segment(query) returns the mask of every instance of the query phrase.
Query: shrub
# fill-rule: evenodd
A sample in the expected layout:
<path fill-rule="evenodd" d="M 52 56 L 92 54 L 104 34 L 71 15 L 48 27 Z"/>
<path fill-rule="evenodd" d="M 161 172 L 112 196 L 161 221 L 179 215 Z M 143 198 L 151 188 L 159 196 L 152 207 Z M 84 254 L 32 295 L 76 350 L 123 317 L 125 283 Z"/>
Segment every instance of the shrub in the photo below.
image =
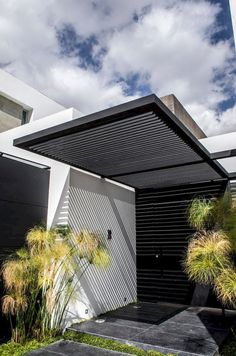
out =
<path fill-rule="evenodd" d="M 189 243 L 185 263 L 185 270 L 188 274 L 189 278 L 201 284 L 206 284 L 213 283 L 215 279 L 221 272 L 223 268 L 230 265 L 230 260 L 229 255 L 231 251 L 231 247 L 229 239 L 226 234 L 222 231 L 214 232 L 216 231 L 204 231 L 195 233 Z"/>
<path fill-rule="evenodd" d="M 32 337 L 40 340 L 46 336 L 54 336 L 60 333 L 63 328 L 64 317 L 67 309 L 68 304 L 74 294 L 80 277 L 85 271 L 91 263 L 95 264 L 99 267 L 107 266 L 109 258 L 106 250 L 101 244 L 96 235 L 87 231 L 80 233 L 80 238 L 73 235 L 69 229 L 48 229 L 40 226 L 32 228 L 28 233 L 26 239 L 27 243 L 27 247 L 19 250 L 3 264 L 2 273 L 6 294 L 3 298 L 2 309 L 3 313 L 9 315 L 11 319 L 12 331 L 12 339 L 16 342 L 23 342 Z M 79 262 L 82 258 L 84 262 L 81 266 Z"/>
<path fill-rule="evenodd" d="M 201 284 L 208 284 L 212 285 L 217 297 L 223 305 L 234 307 L 236 306 L 236 272 L 232 256 L 235 252 L 236 242 L 236 208 L 233 204 L 230 195 L 226 195 L 218 199 L 208 200 L 204 198 L 197 198 L 192 201 L 187 212 L 190 225 L 198 231 L 193 235 L 189 242 L 187 252 L 184 261 L 184 269 L 191 280 Z"/>

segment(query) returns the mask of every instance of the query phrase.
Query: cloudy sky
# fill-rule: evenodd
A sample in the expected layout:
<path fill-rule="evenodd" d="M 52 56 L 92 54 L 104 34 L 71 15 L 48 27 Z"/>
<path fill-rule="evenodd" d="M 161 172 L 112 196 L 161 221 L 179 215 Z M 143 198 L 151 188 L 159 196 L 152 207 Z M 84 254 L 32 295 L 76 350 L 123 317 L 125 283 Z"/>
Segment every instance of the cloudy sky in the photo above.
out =
<path fill-rule="evenodd" d="M 209 135 L 228 132 L 236 129 L 236 107 L 235 100 L 236 78 L 235 55 L 229 11 L 228 0 L 72 0 L 0 0 L 0 66 L 47 95 L 68 107 L 75 107 L 85 114 L 152 93 L 162 96 L 173 92 L 184 105 L 204 131 Z"/>

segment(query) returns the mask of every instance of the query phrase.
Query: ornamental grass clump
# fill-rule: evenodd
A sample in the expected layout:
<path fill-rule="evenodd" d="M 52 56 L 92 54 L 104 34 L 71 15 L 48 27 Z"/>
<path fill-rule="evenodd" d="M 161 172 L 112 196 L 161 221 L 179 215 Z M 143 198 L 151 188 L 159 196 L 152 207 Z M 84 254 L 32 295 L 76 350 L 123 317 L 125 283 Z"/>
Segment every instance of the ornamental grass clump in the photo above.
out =
<path fill-rule="evenodd" d="M 87 231 L 82 231 L 76 236 L 71 232 L 69 228 L 64 229 L 60 228 L 47 229 L 41 226 L 32 228 L 26 236 L 27 247 L 20 249 L 3 264 L 2 273 L 6 294 L 2 300 L 2 312 L 10 316 L 12 329 L 12 340 L 16 342 L 23 342 L 32 337 L 41 340 L 46 337 L 54 336 L 60 333 L 63 328 L 63 322 L 67 309 L 68 304 L 75 293 L 80 277 L 91 264 L 95 264 L 99 267 L 104 267 L 109 265 L 109 257 L 106 249 L 102 245 L 95 233 Z M 78 263 L 81 259 L 87 263 L 82 264 Z"/>
<path fill-rule="evenodd" d="M 92 257 L 92 255 L 97 249 L 99 245 L 99 241 L 97 236 L 93 233 L 90 232 L 86 230 L 82 230 L 80 233 L 75 236 L 75 242 L 80 246 L 79 251 L 79 257 L 83 258 L 87 257 L 90 261 Z"/>
<path fill-rule="evenodd" d="M 92 259 L 92 263 L 97 266 L 101 268 L 106 268 L 110 263 L 110 257 L 107 253 L 107 251 L 103 248 L 99 248 L 95 251 L 93 252 Z"/>
<path fill-rule="evenodd" d="M 235 254 L 236 226 L 236 211 L 235 206 L 227 194 L 219 199 L 213 199 L 209 200 L 202 198 L 193 200 L 188 210 L 188 220 L 191 226 L 197 230 L 193 235 L 189 242 L 187 252 L 184 261 L 184 267 L 186 272 L 190 279 L 200 284 L 207 285 L 211 285 L 217 297 L 222 304 L 226 306 L 236 307 L 236 271 L 233 256 Z"/>
<path fill-rule="evenodd" d="M 188 220 L 191 226 L 197 230 L 201 230 L 205 228 L 212 223 L 212 222 L 214 215 L 214 205 L 213 201 L 206 200 L 205 198 L 201 199 L 200 199 L 195 198 L 192 202 L 188 210 Z"/>
<path fill-rule="evenodd" d="M 223 304 L 230 306 L 236 309 L 236 272 L 235 268 L 231 267 L 224 269 L 216 278 L 214 287 L 215 289 L 216 294 Z"/>
<path fill-rule="evenodd" d="M 222 231 L 214 232 L 216 231 L 204 231 L 195 233 L 189 243 L 188 248 L 187 254 L 185 262 L 185 269 L 190 279 L 191 279 L 201 284 L 206 284 L 213 283 L 215 279 L 221 272 L 222 268 L 230 265 L 230 261 L 229 254 L 231 250 L 231 247 L 229 239 L 226 234 Z"/>

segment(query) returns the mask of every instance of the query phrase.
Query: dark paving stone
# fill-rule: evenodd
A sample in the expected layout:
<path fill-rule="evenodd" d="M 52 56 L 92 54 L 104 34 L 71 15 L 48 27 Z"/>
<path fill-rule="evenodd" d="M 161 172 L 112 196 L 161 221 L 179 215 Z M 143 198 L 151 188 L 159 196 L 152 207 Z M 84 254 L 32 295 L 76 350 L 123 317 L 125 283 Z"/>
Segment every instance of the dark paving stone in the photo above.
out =
<path fill-rule="evenodd" d="M 171 318 L 171 321 L 174 322 L 181 324 L 187 324 L 200 327 L 209 329 L 213 329 L 228 330 L 231 326 L 235 324 L 236 320 L 236 314 L 232 314 L 226 315 L 225 319 L 220 313 L 219 315 L 218 310 L 216 314 L 215 314 L 213 310 L 210 314 L 210 312 L 201 311 L 197 310 L 194 314 L 193 310 L 186 310 L 176 315 Z"/>
<path fill-rule="evenodd" d="M 47 349 L 39 349 L 41 350 L 36 350 L 26 354 L 25 356 L 35 356 L 33 355 L 37 356 L 35 355 L 49 356 L 62 355 L 64 354 L 61 354 L 46 350 Z"/>
<path fill-rule="evenodd" d="M 124 327 L 125 326 L 139 328 L 144 330 L 150 327 L 150 325 L 151 324 L 138 321 L 126 319 L 122 319 L 108 316 L 104 316 L 104 318 L 101 317 L 97 319 L 100 320 L 105 320 L 105 322 L 108 322 L 114 324 L 118 326 Z"/>
<path fill-rule="evenodd" d="M 191 312 L 197 314 L 197 313 L 201 313 L 204 315 L 217 315 L 222 316 L 222 309 L 217 308 L 199 307 L 191 307 L 191 306 L 187 308 L 187 310 L 190 314 Z M 235 310 L 225 310 L 225 314 L 228 318 L 228 316 L 235 318 L 236 313 Z"/>
<path fill-rule="evenodd" d="M 157 312 L 165 313 L 170 314 L 168 313 L 178 312 L 188 308 L 188 306 L 177 304 L 173 304 L 161 302 L 157 303 L 137 303 L 145 310 L 151 310 L 155 313 Z"/>
<path fill-rule="evenodd" d="M 204 325 L 199 318 L 198 315 L 191 313 L 187 313 L 189 312 L 185 311 L 181 313 L 172 317 L 171 320 L 173 322 L 175 322 L 181 324 L 186 324 L 200 327 L 204 328 L 205 327 Z"/>
<path fill-rule="evenodd" d="M 203 325 L 207 328 L 227 329 L 231 327 L 233 325 L 235 325 L 236 320 L 235 315 L 231 315 L 229 314 L 224 317 L 223 315 L 215 314 L 203 311 L 202 311 L 198 313 L 198 315 L 199 319 Z"/>
<path fill-rule="evenodd" d="M 186 335 L 188 336 L 183 335 L 181 336 L 167 333 L 163 333 L 159 331 L 157 327 L 155 328 L 151 328 L 144 332 L 139 334 L 136 336 L 132 337 L 131 341 L 136 341 L 140 343 L 156 346 L 160 346 L 164 348 L 171 349 L 177 351 L 183 351 L 197 354 L 198 355 L 214 355 L 217 349 L 217 345 L 214 343 L 209 341 L 203 337 L 199 337 L 198 335 Z"/>
<path fill-rule="evenodd" d="M 71 341 L 60 341 L 58 342 L 53 344 L 48 346 L 48 347 L 33 351 L 32 352 L 27 354 L 26 356 L 57 356 L 55 355 L 62 356 L 76 356 L 80 355 L 93 356 L 106 356 L 111 355 L 109 356 L 128 355 L 126 354 L 112 351 L 99 348 L 88 345 L 78 343 Z"/>
<path fill-rule="evenodd" d="M 195 354 L 197 353 L 193 353 L 181 351 L 167 347 L 162 347 L 159 345 L 153 345 L 145 344 L 133 341 L 129 341 L 129 344 L 142 349 L 146 351 L 153 350 L 160 352 L 164 354 L 171 354 L 179 356 L 199 356 Z M 215 354 L 214 356 L 216 356 Z"/>
<path fill-rule="evenodd" d="M 80 324 L 76 324 L 71 327 L 70 330 L 73 330 L 84 333 L 89 333 L 95 335 L 101 336 L 110 337 L 117 339 L 129 339 L 133 336 L 143 331 L 143 329 L 141 328 L 136 327 L 122 326 L 114 324 L 115 323 L 105 322 L 100 324 L 95 322 L 96 321 L 88 321 L 90 322 L 85 322 Z"/>
<path fill-rule="evenodd" d="M 146 323 L 155 324 L 159 323 L 181 311 L 187 307 L 176 304 L 160 303 L 138 303 L 135 305 L 129 305 L 123 308 L 107 313 L 108 316 L 121 319 L 137 321 Z"/>
<path fill-rule="evenodd" d="M 198 337 L 207 339 L 209 342 L 213 342 L 217 344 L 217 345 L 221 345 L 222 341 L 227 337 L 229 332 L 228 330 L 208 329 L 194 325 L 182 324 L 180 324 L 169 320 L 156 327 L 158 332 L 166 333 L 170 334 L 179 335 L 180 337 L 187 336 L 198 335 Z"/>
<path fill-rule="evenodd" d="M 236 323 L 236 311 L 226 311 L 226 318 L 223 318 L 221 310 L 201 307 L 190 307 L 186 309 L 186 306 L 174 305 L 167 303 L 139 303 L 135 305 L 130 305 L 115 311 L 110 312 L 99 317 L 106 320 L 101 324 L 91 321 L 73 326 L 75 330 L 82 332 L 94 334 L 126 343 L 130 343 L 146 350 L 154 349 L 164 353 L 174 353 L 180 356 L 212 356 L 217 354 L 219 345 L 225 340 L 228 334 L 230 327 Z"/>
<path fill-rule="evenodd" d="M 110 316 L 121 319 L 128 320 L 138 321 L 146 323 L 155 324 L 164 320 L 166 316 L 164 313 L 157 315 L 151 313 L 149 314 L 142 311 L 137 312 L 137 311 L 131 311 L 124 314 L 120 312 L 118 313 L 113 313 L 108 315 Z"/>

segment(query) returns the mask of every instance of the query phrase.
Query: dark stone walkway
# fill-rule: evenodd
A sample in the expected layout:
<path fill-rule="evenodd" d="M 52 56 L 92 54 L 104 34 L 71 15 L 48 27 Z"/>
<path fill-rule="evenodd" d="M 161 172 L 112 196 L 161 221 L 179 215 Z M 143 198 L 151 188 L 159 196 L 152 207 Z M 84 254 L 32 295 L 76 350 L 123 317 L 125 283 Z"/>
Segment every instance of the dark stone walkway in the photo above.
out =
<path fill-rule="evenodd" d="M 214 356 L 218 354 L 219 347 L 228 335 L 230 327 L 236 322 L 236 311 L 226 311 L 226 318 L 223 318 L 221 310 L 201 307 L 189 307 L 180 305 L 163 303 L 140 303 L 135 305 L 131 305 L 106 314 L 96 319 L 79 324 L 73 325 L 70 330 L 91 334 L 119 341 L 125 343 L 134 345 L 146 350 L 154 349 L 166 353 L 173 353 L 182 356 Z"/>
<path fill-rule="evenodd" d="M 55 343 L 48 346 L 44 348 L 39 349 L 26 354 L 25 356 L 81 356 L 119 356 L 123 355 L 128 356 L 127 354 L 102 349 L 88 345 L 78 343 L 71 341 L 59 341 Z"/>

